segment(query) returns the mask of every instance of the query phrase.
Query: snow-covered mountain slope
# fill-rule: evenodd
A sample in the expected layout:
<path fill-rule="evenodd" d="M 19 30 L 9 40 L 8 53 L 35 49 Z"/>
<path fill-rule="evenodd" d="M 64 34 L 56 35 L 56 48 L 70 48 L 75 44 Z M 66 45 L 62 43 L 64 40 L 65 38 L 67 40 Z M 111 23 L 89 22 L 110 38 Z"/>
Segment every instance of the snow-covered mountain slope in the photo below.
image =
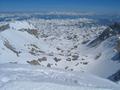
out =
<path fill-rule="evenodd" d="M 119 90 L 120 87 L 116 84 L 108 80 L 103 79 L 90 74 L 84 73 L 80 73 L 76 72 L 72 73 L 73 72 L 67 71 L 67 72 L 62 70 L 54 69 L 45 68 L 38 66 L 23 65 L 17 64 L 1 64 L 0 67 L 0 90 L 35 90 L 62 90 L 60 89 L 65 90 Z"/>
<path fill-rule="evenodd" d="M 102 77 L 107 78 L 116 73 L 120 68 L 119 58 L 116 58 L 116 55 L 118 55 L 118 52 L 113 51 L 117 45 L 117 43 L 119 39 L 119 29 L 120 31 L 119 25 L 114 24 L 109 26 L 99 24 L 97 20 L 88 18 L 62 19 L 41 19 L 31 18 L 27 20 L 16 20 L 6 21 L 0 22 L 0 64 L 9 63 L 22 64 L 39 65 L 44 67 L 55 68 L 71 71 L 77 71 L 84 72 L 88 73 L 88 72 Z"/>
<path fill-rule="evenodd" d="M 1 43 L 1 53 L 0 57 L 6 60 L 1 60 L 1 63 L 12 62 L 20 63 L 39 64 L 43 66 L 47 66 L 61 68 L 71 70 L 78 65 L 82 59 L 78 57 L 83 57 L 82 53 L 85 53 L 81 50 L 80 52 L 80 47 L 82 50 L 85 46 L 84 44 L 90 41 L 89 39 L 91 38 L 92 39 L 95 37 L 98 32 L 102 31 L 102 29 L 106 27 L 102 26 L 101 27 L 94 24 L 93 23 L 94 21 L 88 19 L 82 18 L 84 19 L 74 20 L 69 19 L 67 20 L 40 20 L 42 19 L 35 21 L 37 20 L 23 21 L 18 21 L 8 22 L 7 25 L 9 25 L 8 29 L 6 29 L 0 33 Z M 86 60 L 85 62 L 81 62 L 81 64 L 84 63 L 86 64 L 87 62 Z M 96 31 L 98 29 L 100 30 L 96 33 L 93 31 Z M 80 69 L 80 67 L 79 67 L 75 70 Z M 87 28 L 91 29 L 93 30 L 88 30 Z M 85 65 L 81 65 L 84 66 L 86 66 Z"/>
<path fill-rule="evenodd" d="M 120 70 L 120 66 L 119 59 L 120 61 L 119 54 L 119 49 L 116 53 L 115 51 L 118 49 L 116 48 L 118 45 L 119 37 L 120 31 L 119 33 L 120 27 L 120 25 L 116 23 L 112 25 L 111 25 L 106 29 L 103 31 L 101 35 L 99 35 L 99 37 L 92 41 L 88 46 L 95 45 L 91 47 L 94 48 L 92 47 L 96 47 L 96 49 L 94 53 L 97 53 L 99 49 L 100 56 L 101 55 L 100 57 L 94 65 L 92 65 L 92 69 L 90 68 L 92 72 L 101 76 L 106 77 L 110 76 L 115 73 L 119 71 L 117 70 Z"/>

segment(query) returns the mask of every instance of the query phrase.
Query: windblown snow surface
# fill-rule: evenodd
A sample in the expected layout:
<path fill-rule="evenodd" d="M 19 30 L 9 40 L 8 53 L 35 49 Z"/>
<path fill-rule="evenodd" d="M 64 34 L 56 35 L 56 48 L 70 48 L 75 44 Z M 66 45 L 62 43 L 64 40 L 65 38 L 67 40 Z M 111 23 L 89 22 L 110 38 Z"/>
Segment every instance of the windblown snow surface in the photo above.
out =
<path fill-rule="evenodd" d="M 23 65 L 9 64 L 4 64 L 0 65 L 0 73 L 1 71 L 0 78 L 0 90 L 119 90 L 119 87 L 114 83 L 108 80 L 102 79 L 93 75 L 91 75 L 86 73 L 72 72 L 66 71 L 66 72 L 62 70 L 45 68 L 38 66 Z"/>
<path fill-rule="evenodd" d="M 105 30 L 109 29 L 108 23 L 111 23 L 112 20 L 110 18 L 110 22 L 103 20 L 95 18 L 93 14 L 92 18 L 80 14 L 74 13 L 70 13 L 66 14 L 64 13 L 60 14 L 54 13 L 42 14 L 38 13 L 32 14 L 28 13 L 23 13 L 22 15 L 18 13 L 14 13 L 12 14 L 8 13 L 2 14 L 1 12 L 0 17 L 0 90 L 120 90 L 119 84 L 108 80 L 108 78 L 117 72 L 120 68 L 119 57 L 117 59 L 118 52 L 115 52 L 115 48 L 119 39 L 119 35 L 111 35 L 114 33 L 108 33 L 104 35 Z M 111 28 L 110 31 L 114 30 L 114 28 Z M 107 34 L 110 36 L 106 38 Z M 104 37 L 104 39 L 100 37 Z"/>

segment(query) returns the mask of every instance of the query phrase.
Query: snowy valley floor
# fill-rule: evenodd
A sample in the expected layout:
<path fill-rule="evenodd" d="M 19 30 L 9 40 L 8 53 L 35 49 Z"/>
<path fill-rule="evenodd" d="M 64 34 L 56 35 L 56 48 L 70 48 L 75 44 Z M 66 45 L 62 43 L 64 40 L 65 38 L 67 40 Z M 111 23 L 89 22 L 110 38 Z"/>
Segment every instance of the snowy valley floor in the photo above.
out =
<path fill-rule="evenodd" d="M 13 64 L 1 64 L 0 67 L 0 90 L 119 90 L 120 88 L 118 85 L 108 80 L 103 79 L 87 73 L 79 72 L 72 72 L 55 69 L 51 69 L 38 66 L 25 65 Z"/>

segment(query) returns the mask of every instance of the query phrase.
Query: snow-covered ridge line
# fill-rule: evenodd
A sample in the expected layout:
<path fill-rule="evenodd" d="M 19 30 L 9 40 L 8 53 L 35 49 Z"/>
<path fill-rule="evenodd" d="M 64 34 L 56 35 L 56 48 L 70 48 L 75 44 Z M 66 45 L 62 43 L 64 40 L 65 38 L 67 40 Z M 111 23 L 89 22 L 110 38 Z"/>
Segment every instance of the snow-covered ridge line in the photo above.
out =
<path fill-rule="evenodd" d="M 11 29 L 17 29 L 15 30 L 24 29 L 35 29 L 35 27 L 28 22 L 24 21 L 12 21 L 14 22 L 10 22 L 9 25 Z"/>

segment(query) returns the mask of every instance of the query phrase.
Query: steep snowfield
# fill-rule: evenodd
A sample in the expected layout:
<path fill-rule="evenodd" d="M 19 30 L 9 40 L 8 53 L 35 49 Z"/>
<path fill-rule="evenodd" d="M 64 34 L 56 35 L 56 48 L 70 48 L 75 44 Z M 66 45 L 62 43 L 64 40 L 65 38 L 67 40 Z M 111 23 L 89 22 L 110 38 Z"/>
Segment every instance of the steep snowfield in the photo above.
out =
<path fill-rule="evenodd" d="M 114 50 L 115 47 L 118 39 L 116 36 L 112 36 L 114 37 L 109 38 L 101 43 L 98 47 L 95 48 L 97 49 L 93 48 L 94 49 L 96 50 L 92 50 L 90 50 L 94 52 L 90 52 L 94 55 L 93 57 L 95 57 L 95 55 L 98 56 L 96 55 L 101 55 L 100 58 L 99 58 L 93 62 L 92 61 L 89 67 L 89 64 L 87 70 L 92 73 L 96 74 L 103 77 L 107 77 L 106 78 L 111 75 L 115 73 L 120 69 L 120 65 L 119 61 L 112 59 L 117 55 L 115 54 L 117 54 Z M 119 58 L 117 59 L 119 60 Z"/>
<path fill-rule="evenodd" d="M 91 75 L 87 73 L 69 72 L 68 71 L 66 72 L 62 70 L 54 69 L 45 68 L 38 66 L 23 65 L 15 64 L 1 64 L 0 67 L 0 90 L 35 90 L 62 90 L 60 89 L 65 90 L 119 90 L 119 86 L 116 84 L 108 80 L 102 79 L 93 75 Z"/>
<path fill-rule="evenodd" d="M 36 49 L 37 49 L 41 48 L 40 49 L 39 51 L 48 53 L 52 51 L 56 51 L 52 48 L 52 45 L 51 47 L 41 39 L 38 40 L 36 37 L 30 34 L 25 31 L 18 31 L 21 29 L 25 29 L 29 28 L 30 30 L 31 26 L 28 27 L 28 23 L 26 22 L 17 22 L 19 21 L 15 22 L 13 25 L 13 21 L 11 24 L 10 22 L 10 29 L 6 29 L 6 30 L 0 33 L 0 38 L 1 42 L 0 45 L 1 49 L 0 53 L 1 53 L 0 57 L 2 60 L 0 61 L 2 64 L 2 62 L 6 63 L 7 62 L 15 62 L 19 61 L 19 58 L 21 63 L 23 62 L 24 63 L 28 60 L 36 58 L 28 52 L 32 51 L 31 50 L 31 49 L 36 47 Z M 12 50 L 10 49 L 12 48 L 17 52 L 15 52 Z M 6 46 L 5 43 L 10 44 Z M 33 28 L 31 29 L 34 29 L 34 27 L 32 26 Z M 18 25 L 18 26 L 16 25 L 17 23 Z M 17 54 L 18 51 L 18 56 Z M 20 27 L 21 26 L 23 27 Z M 19 55 L 20 54 L 22 55 Z M 3 60 L 4 59 L 6 60 Z"/>

